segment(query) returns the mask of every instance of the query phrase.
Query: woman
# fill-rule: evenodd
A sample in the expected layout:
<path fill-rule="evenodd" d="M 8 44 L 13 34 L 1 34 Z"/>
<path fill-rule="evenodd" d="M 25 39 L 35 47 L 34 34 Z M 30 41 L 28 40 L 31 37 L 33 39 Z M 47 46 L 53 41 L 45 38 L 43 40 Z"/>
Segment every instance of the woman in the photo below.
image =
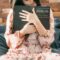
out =
<path fill-rule="evenodd" d="M 34 44 L 39 44 L 35 40 L 37 39 L 38 34 L 35 33 L 33 34 L 30 33 L 32 33 L 36 31 L 35 27 L 33 25 L 29 25 L 29 23 L 27 23 L 25 27 L 24 25 L 24 28 L 21 30 L 19 31 L 23 33 L 21 35 L 29 34 L 31 34 L 31 35 L 29 36 L 32 36 L 28 38 L 26 41 L 30 38 L 30 41 L 32 41 L 33 39 L 36 43 Z M 6 36 L 6 35 L 10 35 L 12 32 L 11 28 L 12 30 L 12 24 L 13 24 L 11 20 L 9 22 L 9 17 L 8 15 L 8 19 L 6 25 L 7 23 L 6 27 L 5 38 Z M 30 0 L 32 1 L 29 0 L 27 1 L 32 3 L 34 1 Z M 39 47 L 40 49 L 39 45 L 38 45 L 38 49 L 40 53 L 40 50 Z M 10 15 L 12 13 L 12 9 L 9 14 Z M 33 35 L 34 36 L 36 37 L 34 38 L 32 38 Z M 26 42 L 27 44 L 31 42 L 27 42 Z M 8 42 L 8 39 L 6 39 L 7 41 Z M 23 1 L 21 0 L 19 0 L 21 1 Z M 23 0 L 24 1 L 26 0 Z M 28 5 L 28 4 L 27 3 L 27 5 Z M 10 22 L 11 22 L 11 23 L 10 24 Z M 9 27 L 10 27 L 10 28 L 9 29 Z M 10 43 L 8 43 L 8 44 L 9 44 Z M 25 43 L 24 42 L 24 44 L 25 44 Z M 15 45 L 15 44 L 14 43 L 14 45 Z M 35 49 L 34 48 L 34 50 L 35 50 Z M 32 52 L 32 51 L 31 50 L 31 52 Z"/>
<path fill-rule="evenodd" d="M 30 36 L 28 37 L 28 40 L 29 40 L 29 38 L 30 38 L 30 41 L 34 39 L 32 37 L 30 37 L 32 35 L 34 36 L 36 34 L 36 36 L 38 36 L 38 39 L 40 43 L 40 46 L 42 49 L 45 50 L 45 47 L 47 47 L 47 49 L 50 48 L 50 44 L 53 42 L 54 39 L 54 18 L 53 18 L 53 13 L 52 13 L 52 10 L 50 9 L 50 30 L 46 30 L 43 25 L 42 25 L 35 12 L 34 12 L 34 9 L 33 9 L 33 14 L 23 10 L 22 12 L 24 13 L 20 13 L 21 16 L 20 17 L 26 19 L 26 20 L 22 20 L 22 21 L 28 21 L 29 23 L 33 23 L 37 31 L 37 33 L 30 34 Z M 34 4 L 35 7 L 37 5 L 40 3 L 38 2 L 38 4 L 36 4 L 36 2 L 34 2 L 35 4 Z M 34 1 L 34 0 L 30 0 L 30 1 Z M 44 6 L 48 6 L 46 4 Z M 42 48 L 43 45 L 45 46 Z M 32 2 L 31 2 L 31 5 L 32 5 Z M 41 6 L 43 6 L 42 3 Z M 27 2 L 29 2 L 29 0 Z M 31 17 L 29 18 L 29 17 Z M 36 18 L 34 19 L 34 18 Z M 37 34 L 37 33 L 39 33 Z M 45 41 L 43 42 L 43 41 Z M 25 0 L 24 0 L 25 1 Z M 26 4 L 26 3 L 25 3 Z M 31 14 L 31 15 L 30 14 Z M 30 20 L 29 20 L 30 19 Z M 33 28 L 33 27 L 32 27 Z M 40 50 L 41 50 L 41 49 Z"/>
<path fill-rule="evenodd" d="M 9 26 L 10 26 L 10 28 L 12 27 L 10 25 L 13 25 L 11 24 L 10 23 L 7 27 L 7 28 L 5 35 L 6 33 L 5 38 L 6 36 L 9 38 L 6 39 L 7 43 L 7 44 L 10 48 L 8 53 L 5 55 L 4 56 L 5 58 L 9 58 L 11 60 L 16 60 L 14 59 L 18 60 L 16 59 L 25 60 L 25 59 L 28 60 L 26 59 L 30 60 L 31 59 L 36 60 L 40 59 L 38 60 L 46 60 L 51 59 L 49 60 L 54 60 L 55 57 L 55 60 L 59 60 L 60 59 L 58 54 L 51 53 L 50 48 L 50 44 L 51 44 L 53 40 L 52 39 L 54 32 L 54 27 L 53 22 L 54 24 L 54 20 L 51 9 L 50 12 L 50 20 L 51 18 L 50 23 L 50 29 L 47 33 L 47 31 L 39 21 L 39 20 L 33 8 L 32 12 L 33 10 L 33 13 L 31 13 L 26 11 L 22 11 L 26 13 L 19 13 L 23 16 L 19 16 L 26 19 L 23 21 L 28 21 L 28 25 L 27 23 L 23 28 L 22 30 L 18 31 L 17 31 L 13 34 L 11 34 L 11 31 L 8 27 Z M 23 42 L 24 40 L 24 35 L 28 33 L 33 33 L 31 34 L 30 35 L 27 39 L 28 42 Z M 29 24 L 32 23 L 35 25 L 33 27 L 32 25 L 32 29 L 34 27 L 33 31 L 34 30 L 33 32 L 30 28 L 30 31 L 29 31 L 26 29 L 30 26 L 31 27 Z M 33 46 L 32 48 L 34 47 L 35 46 L 33 45 L 38 45 L 39 47 L 39 49 L 35 48 L 34 50 L 32 49 L 32 50 L 30 49 L 31 47 L 29 46 Z M 3 55 L 0 59 L 2 60 L 3 59 Z M 38 40 L 36 40 L 36 38 L 38 35 Z M 40 41 L 40 45 L 39 42 L 36 42 L 39 40 Z M 44 32 L 45 33 L 42 33 L 42 29 Z M 34 36 L 34 39 L 32 39 L 33 37 L 31 36 Z M 10 22 L 12 22 L 11 19 Z M 28 44 L 29 41 L 30 44 Z M 29 18 L 32 17 L 31 19 Z M 8 22 L 7 25 L 9 22 L 8 20 Z M 45 34 L 46 33 L 48 34 Z M 21 44 L 22 43 L 24 44 Z M 39 51 L 36 51 L 37 50 Z"/>

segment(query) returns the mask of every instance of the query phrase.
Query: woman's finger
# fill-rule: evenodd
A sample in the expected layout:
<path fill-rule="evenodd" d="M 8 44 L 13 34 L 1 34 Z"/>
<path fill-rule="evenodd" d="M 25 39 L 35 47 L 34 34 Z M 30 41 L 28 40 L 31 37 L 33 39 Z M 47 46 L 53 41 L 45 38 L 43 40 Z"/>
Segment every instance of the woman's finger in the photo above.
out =
<path fill-rule="evenodd" d="M 32 9 L 33 13 L 35 13 L 35 8 Z"/>
<path fill-rule="evenodd" d="M 19 14 L 24 16 L 28 15 L 26 14 L 22 12 L 19 13 Z"/>
<path fill-rule="evenodd" d="M 50 19 L 53 20 L 54 20 L 54 18 L 52 10 L 50 8 Z"/>
<path fill-rule="evenodd" d="M 18 17 L 25 18 L 27 17 L 21 15 Z"/>
<path fill-rule="evenodd" d="M 23 10 L 21 11 L 27 14 L 31 13 L 30 12 Z"/>
<path fill-rule="evenodd" d="M 27 21 L 29 20 L 23 19 L 21 20 L 23 21 Z"/>

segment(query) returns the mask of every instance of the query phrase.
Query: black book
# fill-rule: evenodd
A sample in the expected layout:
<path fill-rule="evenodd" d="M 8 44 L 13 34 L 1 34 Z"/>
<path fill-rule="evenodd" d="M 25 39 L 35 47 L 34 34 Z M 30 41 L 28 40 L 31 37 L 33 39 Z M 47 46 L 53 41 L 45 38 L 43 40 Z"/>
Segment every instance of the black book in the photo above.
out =
<path fill-rule="evenodd" d="M 25 21 L 20 20 L 23 18 L 19 17 L 19 12 L 22 12 L 22 10 L 26 10 L 27 11 L 32 12 L 32 8 L 34 7 L 29 6 L 15 6 L 14 9 L 14 14 L 13 27 L 13 32 L 15 32 L 17 30 L 21 30 L 23 27 L 27 22 Z M 49 23 L 50 15 L 50 7 L 46 7 L 36 6 L 35 8 L 34 6 L 35 10 L 35 11 L 38 17 L 43 25 L 46 29 L 50 29 L 50 21 Z"/>

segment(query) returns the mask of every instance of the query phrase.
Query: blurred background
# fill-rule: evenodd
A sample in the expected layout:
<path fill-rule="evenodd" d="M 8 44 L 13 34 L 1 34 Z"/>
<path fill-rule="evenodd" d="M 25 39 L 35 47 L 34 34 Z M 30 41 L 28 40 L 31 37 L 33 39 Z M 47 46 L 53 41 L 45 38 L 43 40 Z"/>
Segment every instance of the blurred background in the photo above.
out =
<path fill-rule="evenodd" d="M 16 1 L 17 0 L 0 0 L 0 25 L 2 25 L 6 23 L 6 18 L 10 8 L 14 7 L 14 5 Z M 60 0 L 40 0 L 40 1 L 42 5 L 47 4 L 49 4 L 53 11 L 54 15 L 54 17 L 60 17 Z M 38 1 L 39 0 L 37 0 L 37 1 Z"/>
<path fill-rule="evenodd" d="M 16 0 L 0 0 L 0 24 L 5 24 L 7 15 L 10 8 L 14 6 Z M 60 0 L 40 0 L 40 1 L 42 5 L 47 4 L 49 4 L 52 9 L 54 13 L 55 18 L 56 17 L 60 17 Z M 39 0 L 37 0 L 37 1 L 38 1 Z"/>
<path fill-rule="evenodd" d="M 43 6 L 44 5 L 48 4 L 52 9 L 54 15 L 55 21 L 55 41 L 53 42 L 56 42 L 52 44 L 52 47 L 57 48 L 60 48 L 60 0 L 40 0 L 40 2 Z M 10 8 L 14 8 L 14 3 L 15 5 L 16 0 L 0 0 L 0 34 L 4 33 L 5 31 L 5 29 L 6 25 L 5 27 L 6 21 L 6 20 L 8 13 L 10 9 Z M 37 0 L 37 1 L 38 1 L 39 0 Z M 58 42 L 57 43 L 57 41 L 58 41 Z M 54 46 L 55 46 L 56 47 L 54 47 Z M 59 50 L 60 52 L 60 49 Z M 56 50 L 55 49 L 55 51 L 56 51 Z"/>

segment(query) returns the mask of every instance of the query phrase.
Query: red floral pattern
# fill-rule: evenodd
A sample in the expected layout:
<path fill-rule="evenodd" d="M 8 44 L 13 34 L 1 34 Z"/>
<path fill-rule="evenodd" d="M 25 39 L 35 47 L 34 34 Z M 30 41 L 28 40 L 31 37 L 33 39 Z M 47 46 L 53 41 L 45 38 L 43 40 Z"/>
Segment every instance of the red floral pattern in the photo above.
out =
<path fill-rule="evenodd" d="M 53 31 L 54 27 L 52 24 L 53 24 L 54 24 L 54 21 L 53 21 L 50 23 L 51 27 L 50 27 L 52 31 L 50 32 L 49 37 L 46 37 L 40 36 L 36 33 L 30 34 L 28 38 L 26 39 L 28 40 L 24 40 L 24 36 L 22 39 L 19 35 L 21 33 L 19 31 L 14 33 L 15 34 L 11 34 L 12 32 L 12 28 L 13 20 L 11 16 L 10 18 L 11 14 L 10 16 L 8 14 L 7 20 L 6 27 L 5 36 L 7 44 L 10 48 L 6 54 L 0 57 L 0 60 L 60 60 L 60 54 L 54 53 L 51 52 L 50 44 L 53 42 L 54 38 L 54 29 Z M 18 46 L 19 44 L 19 48 L 15 48 Z M 9 14 L 12 13 L 12 9 L 11 12 Z M 22 42 L 23 40 L 23 44 Z M 22 44 L 21 45 L 21 43 L 22 43 Z M 53 23 L 52 23 L 52 22 L 53 22 Z"/>

